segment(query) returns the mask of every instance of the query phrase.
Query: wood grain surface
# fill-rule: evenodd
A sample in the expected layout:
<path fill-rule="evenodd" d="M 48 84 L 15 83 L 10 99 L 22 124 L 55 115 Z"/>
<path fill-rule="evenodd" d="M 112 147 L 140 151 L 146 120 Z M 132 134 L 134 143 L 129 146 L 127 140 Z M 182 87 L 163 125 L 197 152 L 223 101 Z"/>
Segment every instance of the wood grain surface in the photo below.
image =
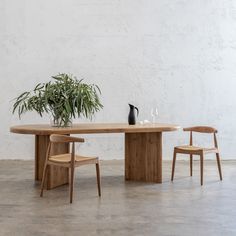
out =
<path fill-rule="evenodd" d="M 10 127 L 10 131 L 14 133 L 27 134 L 43 135 L 58 134 L 79 134 L 100 133 L 124 133 L 157 132 L 165 132 L 178 130 L 181 126 L 170 124 L 163 124 L 159 123 L 151 124 L 153 123 L 147 124 L 143 124 L 129 125 L 125 123 L 82 123 L 80 124 L 74 124 L 70 127 L 53 127 L 49 125 L 43 124 L 20 125 Z"/>
<path fill-rule="evenodd" d="M 125 179 L 128 180 L 138 181 L 162 183 L 162 132 L 156 133 L 129 133 L 125 134 Z"/>

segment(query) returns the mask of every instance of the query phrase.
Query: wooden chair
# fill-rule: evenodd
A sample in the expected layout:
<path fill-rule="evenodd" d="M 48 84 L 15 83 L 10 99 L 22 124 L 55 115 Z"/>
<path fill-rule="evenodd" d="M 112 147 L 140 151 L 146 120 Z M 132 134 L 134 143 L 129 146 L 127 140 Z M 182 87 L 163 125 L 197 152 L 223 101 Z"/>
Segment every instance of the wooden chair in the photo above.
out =
<path fill-rule="evenodd" d="M 99 161 L 98 157 L 87 157 L 75 155 L 75 143 L 78 142 L 80 143 L 85 141 L 83 140 L 85 139 L 63 135 L 52 134 L 50 137 L 50 141 L 48 147 L 46 157 L 43 173 L 42 181 L 41 186 L 41 193 L 40 195 L 42 198 L 43 194 L 44 185 L 45 181 L 47 172 L 49 165 L 54 165 L 69 168 L 70 172 L 69 180 L 70 184 L 70 203 L 72 203 L 73 199 L 74 177 L 74 173 L 75 167 L 78 167 L 84 165 L 91 164 L 95 164 L 96 166 L 97 181 L 98 191 L 98 195 L 101 196 L 100 172 L 99 167 Z M 58 155 L 50 155 L 51 146 L 57 143 L 68 143 L 68 144 L 72 143 L 72 148 L 71 153 L 62 154 Z"/>
<path fill-rule="evenodd" d="M 182 129 L 185 131 L 189 131 L 190 133 L 190 145 L 180 146 L 175 147 L 174 150 L 173 160 L 172 167 L 172 172 L 171 181 L 173 181 L 174 177 L 175 165 L 177 154 L 178 153 L 185 154 L 189 154 L 190 156 L 190 176 L 192 176 L 192 167 L 193 155 L 199 155 L 200 157 L 200 163 L 201 181 L 201 185 L 203 185 L 203 164 L 204 154 L 213 153 L 215 153 L 218 166 L 219 176 L 220 176 L 220 180 L 222 180 L 222 175 L 220 162 L 220 158 L 217 140 L 216 134 L 217 130 L 214 128 L 206 126 L 197 126 L 195 127 L 191 127 Z M 213 134 L 214 140 L 214 147 L 210 148 L 206 148 L 195 146 L 193 146 L 193 132 L 205 133 L 209 133 Z"/>

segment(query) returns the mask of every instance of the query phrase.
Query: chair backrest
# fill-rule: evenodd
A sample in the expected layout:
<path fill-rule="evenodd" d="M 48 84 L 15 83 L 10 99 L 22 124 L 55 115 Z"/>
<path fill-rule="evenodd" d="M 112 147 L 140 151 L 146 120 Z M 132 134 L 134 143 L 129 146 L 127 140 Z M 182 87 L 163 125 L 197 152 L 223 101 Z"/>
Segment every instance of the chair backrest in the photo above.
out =
<path fill-rule="evenodd" d="M 66 135 L 55 134 L 51 134 L 53 135 L 50 135 L 50 142 L 55 143 L 64 143 L 79 142 L 84 142 L 84 139 L 83 138 L 79 138 Z"/>
<path fill-rule="evenodd" d="M 192 134 L 193 132 L 206 133 L 212 134 L 213 132 L 214 141 L 214 145 L 217 149 L 218 147 L 218 146 L 216 134 L 218 132 L 217 129 L 213 128 L 214 127 L 204 126 L 193 126 L 195 127 L 191 127 L 183 128 L 184 131 L 189 131 L 190 133 L 190 145 L 193 145 L 193 134 Z"/>
<path fill-rule="evenodd" d="M 58 143 L 72 143 L 72 159 L 74 160 L 75 156 L 74 158 L 75 152 L 75 142 L 84 142 L 84 140 L 83 138 L 79 138 L 66 135 L 55 134 L 51 134 L 53 135 L 50 135 L 50 140 L 47 150 L 46 158 L 48 159 L 50 155 L 52 145 Z"/>
<path fill-rule="evenodd" d="M 192 127 L 185 128 L 182 130 L 187 131 L 197 132 L 204 133 L 217 133 L 217 129 L 213 128 L 214 127 L 204 126 L 196 126 Z"/>

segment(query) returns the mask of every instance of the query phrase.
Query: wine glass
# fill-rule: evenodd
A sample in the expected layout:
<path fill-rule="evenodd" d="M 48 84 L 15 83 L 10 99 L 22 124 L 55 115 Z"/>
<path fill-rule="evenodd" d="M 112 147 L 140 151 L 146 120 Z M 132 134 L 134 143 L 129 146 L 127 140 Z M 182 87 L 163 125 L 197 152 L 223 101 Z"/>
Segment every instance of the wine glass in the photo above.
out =
<path fill-rule="evenodd" d="M 151 111 L 152 123 L 155 123 L 155 115 L 154 108 L 151 108 Z"/>
<path fill-rule="evenodd" d="M 157 120 L 159 114 L 157 106 L 155 109 L 155 113 L 156 119 Z"/>
<path fill-rule="evenodd" d="M 156 121 L 156 119 L 158 116 L 159 115 L 158 108 L 151 108 L 151 113 L 152 121 L 153 125 Z"/>

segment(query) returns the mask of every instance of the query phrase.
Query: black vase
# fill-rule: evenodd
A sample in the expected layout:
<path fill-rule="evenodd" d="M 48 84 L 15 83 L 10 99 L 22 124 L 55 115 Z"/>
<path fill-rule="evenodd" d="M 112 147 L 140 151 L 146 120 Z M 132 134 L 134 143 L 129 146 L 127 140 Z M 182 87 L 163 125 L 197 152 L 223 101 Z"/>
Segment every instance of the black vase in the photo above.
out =
<path fill-rule="evenodd" d="M 139 112 L 138 108 L 131 104 L 129 104 L 130 108 L 129 114 L 128 117 L 128 121 L 129 125 L 135 125 L 136 124 L 136 120 L 135 109 L 137 110 L 137 117 L 139 113 Z"/>

